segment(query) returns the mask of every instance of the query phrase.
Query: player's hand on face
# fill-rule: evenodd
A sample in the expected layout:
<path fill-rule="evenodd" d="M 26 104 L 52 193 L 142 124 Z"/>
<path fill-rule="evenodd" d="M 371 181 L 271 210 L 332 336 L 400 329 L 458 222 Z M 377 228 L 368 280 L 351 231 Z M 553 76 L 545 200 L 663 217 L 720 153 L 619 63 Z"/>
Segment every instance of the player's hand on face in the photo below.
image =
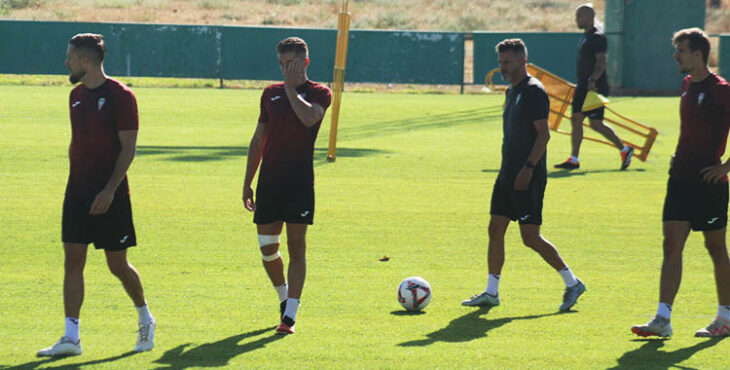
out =
<path fill-rule="evenodd" d="M 525 191 L 528 189 L 529 185 L 532 175 L 533 170 L 527 167 L 523 167 L 518 174 L 515 180 L 514 185 L 514 190 L 519 191 Z"/>
<path fill-rule="evenodd" d="M 247 210 L 253 212 L 255 204 L 253 199 L 254 195 L 252 188 L 249 186 L 244 186 L 243 190 L 243 194 L 242 198 L 244 206 Z"/>
<path fill-rule="evenodd" d="M 114 199 L 114 191 L 102 190 L 95 198 L 90 208 L 89 215 L 101 215 L 106 213 Z"/>
<path fill-rule="evenodd" d="M 730 170 L 728 167 L 728 163 L 712 166 L 706 167 L 700 170 L 700 174 L 701 174 L 704 182 L 712 184 L 715 184 L 721 181 L 724 177 Z"/>

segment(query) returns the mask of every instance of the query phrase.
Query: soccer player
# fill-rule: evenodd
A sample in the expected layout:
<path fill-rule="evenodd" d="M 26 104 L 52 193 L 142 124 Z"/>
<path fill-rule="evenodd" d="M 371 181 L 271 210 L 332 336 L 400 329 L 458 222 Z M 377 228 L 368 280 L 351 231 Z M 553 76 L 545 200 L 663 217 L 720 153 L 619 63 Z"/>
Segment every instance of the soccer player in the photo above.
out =
<path fill-rule="evenodd" d="M 682 251 L 691 230 L 702 231 L 706 248 L 712 260 L 719 304 L 716 318 L 705 328 L 698 330 L 694 335 L 698 337 L 713 337 L 730 335 L 730 264 L 726 244 L 726 230 L 728 207 L 728 179 L 726 175 L 730 170 L 730 160 L 722 162 L 721 157 L 725 150 L 730 124 L 730 85 L 721 77 L 711 72 L 707 66 L 710 44 L 707 35 L 697 27 L 677 31 L 672 38 L 675 49 L 674 57 L 681 73 L 689 73 L 682 81 L 680 105 L 680 132 L 678 144 L 672 159 L 663 211 L 663 260 L 661 272 L 659 302 L 656 316 L 646 324 L 632 327 L 632 332 L 640 336 L 654 336 L 667 337 L 672 335 L 671 318 L 672 306 L 680 285 L 682 272 Z"/>
<path fill-rule="evenodd" d="M 595 12 L 591 4 L 585 4 L 578 7 L 576 11 L 576 21 L 578 28 L 583 29 L 585 33 L 578 42 L 577 65 L 577 85 L 572 102 L 572 115 L 571 119 L 572 127 L 571 135 L 572 151 L 571 155 L 565 162 L 555 165 L 555 168 L 571 170 L 580 168 L 578 156 L 583 136 L 583 122 L 587 115 L 591 128 L 598 132 L 620 149 L 621 161 L 620 169 L 624 170 L 629 167 L 635 149 L 624 144 L 618 137 L 612 128 L 603 122 L 604 112 L 604 106 L 584 113 L 582 109 L 588 91 L 593 90 L 604 96 L 609 95 L 609 86 L 606 71 L 607 53 L 607 39 L 603 32 L 595 26 Z"/>
<path fill-rule="evenodd" d="M 313 157 L 314 145 L 324 114 L 331 101 L 331 91 L 325 86 L 309 80 L 305 71 L 310 62 L 307 43 L 299 37 L 288 37 L 277 44 L 278 60 L 285 82 L 268 86 L 261 96 L 259 120 L 248 149 L 247 165 L 243 189 L 243 202 L 246 209 L 254 212 L 254 221 L 257 225 L 258 238 L 264 267 L 278 295 L 280 306 L 280 324 L 275 331 L 280 334 L 293 334 L 306 273 L 306 262 L 305 258 L 307 226 L 312 224 L 315 211 Z M 284 264 L 279 252 L 280 236 L 285 222 L 289 255 L 288 286 L 284 273 Z M 256 202 L 251 185 L 260 162 L 261 168 L 256 189 Z"/>
<path fill-rule="evenodd" d="M 72 135 L 69 149 L 70 167 L 63 208 L 62 229 L 65 257 L 64 293 L 65 319 L 65 334 L 55 345 L 37 352 L 38 356 L 80 355 L 82 351 L 79 336 L 79 315 L 84 296 L 84 272 L 88 243 L 94 243 L 95 249 L 104 249 L 108 268 L 120 281 L 136 307 L 138 314 L 138 338 L 134 351 L 147 351 L 153 348 L 156 323 L 147 306 L 138 272 L 127 260 L 127 249 L 136 244 L 126 172 L 134 158 L 138 126 L 138 113 L 135 97 L 129 88 L 120 82 L 105 75 L 103 65 L 105 46 L 102 34 L 77 34 L 69 40 L 65 64 L 68 69 L 70 83 L 82 82 L 70 92 L 69 104 Z"/>
<path fill-rule="evenodd" d="M 492 194 L 489 226 L 488 267 L 489 272 L 486 290 L 461 303 L 466 306 L 499 306 L 498 286 L 505 257 L 504 236 L 511 220 L 519 222 L 522 239 L 525 245 L 533 249 L 562 276 L 566 287 L 560 310 L 567 311 L 576 303 L 579 296 L 585 292 L 586 288 L 565 263 L 554 246 L 540 234 L 544 191 L 547 183 L 546 148 L 550 136 L 548 126 L 549 98 L 541 82 L 526 73 L 527 49 L 521 39 L 506 39 L 496 46 L 501 75 L 511 84 L 506 93 L 503 117 L 502 163 Z"/>

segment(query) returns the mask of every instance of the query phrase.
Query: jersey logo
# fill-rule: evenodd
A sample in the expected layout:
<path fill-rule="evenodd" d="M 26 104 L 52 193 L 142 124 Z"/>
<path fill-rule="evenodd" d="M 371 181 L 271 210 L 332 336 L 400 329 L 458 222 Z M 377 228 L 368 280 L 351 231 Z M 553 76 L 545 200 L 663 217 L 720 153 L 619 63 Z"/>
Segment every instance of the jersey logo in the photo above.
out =
<path fill-rule="evenodd" d="M 101 97 L 98 101 L 98 111 L 100 111 L 104 105 L 106 101 L 104 97 Z"/>
<path fill-rule="evenodd" d="M 515 104 L 515 106 L 519 104 L 521 98 L 521 94 L 518 94 L 515 100 L 514 106 Z"/>
<path fill-rule="evenodd" d="M 82 103 L 81 101 L 77 101 L 73 103 L 72 106 L 73 108 L 74 106 L 74 108 Z"/>
<path fill-rule="evenodd" d="M 282 96 L 278 95 L 271 98 L 271 100 L 272 102 L 277 100 L 281 98 L 281 97 Z"/>
<path fill-rule="evenodd" d="M 686 90 L 685 92 L 682 92 L 681 97 L 683 97 L 687 94 Z"/>
<path fill-rule="evenodd" d="M 698 99 L 698 105 L 702 105 L 701 104 L 705 96 L 705 94 L 701 92 L 700 94 L 699 92 Z"/>

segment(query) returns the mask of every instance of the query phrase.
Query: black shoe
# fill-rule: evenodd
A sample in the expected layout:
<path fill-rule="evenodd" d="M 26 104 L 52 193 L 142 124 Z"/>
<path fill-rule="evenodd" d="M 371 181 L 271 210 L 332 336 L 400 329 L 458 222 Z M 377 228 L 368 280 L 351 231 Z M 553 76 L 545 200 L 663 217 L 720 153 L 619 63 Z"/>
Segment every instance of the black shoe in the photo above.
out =
<path fill-rule="evenodd" d="M 579 163 L 573 163 L 570 159 L 570 158 L 565 161 L 565 162 L 558 164 L 555 165 L 554 168 L 561 169 L 571 170 L 575 169 L 579 169 L 580 167 Z"/>
<path fill-rule="evenodd" d="M 622 152 L 621 154 L 622 162 L 620 170 L 624 170 L 628 168 L 631 162 L 632 156 L 633 158 L 634 148 L 630 147 L 626 152 Z"/>

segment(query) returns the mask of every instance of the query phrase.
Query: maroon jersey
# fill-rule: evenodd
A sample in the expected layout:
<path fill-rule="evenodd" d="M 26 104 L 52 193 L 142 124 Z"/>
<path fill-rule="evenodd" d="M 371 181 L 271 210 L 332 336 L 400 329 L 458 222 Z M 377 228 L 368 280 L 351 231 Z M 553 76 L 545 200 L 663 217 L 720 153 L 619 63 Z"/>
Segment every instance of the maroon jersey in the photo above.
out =
<path fill-rule="evenodd" d="M 321 120 L 309 128 L 303 125 L 295 113 L 286 95 L 283 82 L 271 85 L 265 89 L 261 97 L 261 110 L 258 122 L 264 123 L 266 140 L 263 147 L 263 154 L 259 180 L 259 184 L 291 184 L 312 185 L 314 181 L 313 160 L 314 145 L 321 124 Z M 331 91 L 325 86 L 311 81 L 307 82 L 296 89 L 299 95 L 312 104 L 318 104 L 326 110 L 329 106 L 331 101 Z"/>
<path fill-rule="evenodd" d="M 108 78 L 102 85 L 92 90 L 82 84 L 73 89 L 70 94 L 69 103 L 72 134 L 70 153 L 70 172 L 65 195 L 77 198 L 93 198 L 105 187 L 113 172 L 121 147 L 117 131 L 138 130 L 138 114 L 136 100 L 131 90 L 119 81 Z M 126 175 L 118 190 L 129 191 Z"/>
<path fill-rule="evenodd" d="M 671 177 L 684 182 L 702 182 L 700 170 L 706 167 L 721 164 L 721 157 L 725 150 L 730 124 L 730 85 L 721 77 L 712 73 L 701 82 L 692 82 L 688 75 L 683 81 L 681 92 L 680 112 L 681 122 L 679 141 L 674 156 L 670 172 Z M 727 175 L 723 180 L 727 182 Z"/>

